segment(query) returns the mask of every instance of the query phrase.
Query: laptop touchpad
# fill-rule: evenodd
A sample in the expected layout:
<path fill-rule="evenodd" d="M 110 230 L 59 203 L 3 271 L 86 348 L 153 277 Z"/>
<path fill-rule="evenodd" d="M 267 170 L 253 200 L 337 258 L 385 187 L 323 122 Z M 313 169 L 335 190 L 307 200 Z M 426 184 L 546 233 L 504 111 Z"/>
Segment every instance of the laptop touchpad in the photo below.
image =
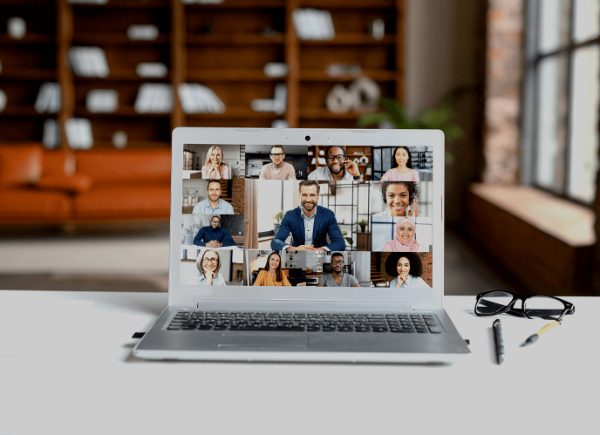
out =
<path fill-rule="evenodd" d="M 219 349 L 234 349 L 239 350 L 243 349 L 260 350 L 283 350 L 287 349 L 292 350 L 306 350 L 308 343 L 308 336 L 304 334 L 274 333 L 267 332 L 258 334 L 248 333 L 239 333 L 229 332 L 223 334 L 218 345 Z"/>

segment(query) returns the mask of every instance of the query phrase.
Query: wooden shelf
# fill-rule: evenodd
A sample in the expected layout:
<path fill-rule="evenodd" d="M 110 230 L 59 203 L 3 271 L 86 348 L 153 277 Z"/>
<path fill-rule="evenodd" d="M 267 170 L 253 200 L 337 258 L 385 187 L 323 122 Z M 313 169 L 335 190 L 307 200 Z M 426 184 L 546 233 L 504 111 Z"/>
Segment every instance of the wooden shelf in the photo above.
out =
<path fill-rule="evenodd" d="M 36 69 L 22 69 L 17 71 L 13 70 L 3 70 L 0 73 L 0 81 L 8 80 L 17 81 L 44 81 L 46 80 L 51 81 L 56 79 L 56 70 Z"/>
<path fill-rule="evenodd" d="M 146 118 L 148 117 L 153 118 L 169 117 L 171 113 L 140 113 L 135 110 L 134 106 L 128 105 L 120 105 L 116 112 L 102 113 L 98 113 L 90 112 L 84 107 L 76 107 L 75 111 L 75 115 L 77 116 L 89 118 L 120 117 L 125 117 L 129 118 L 133 117 Z"/>
<path fill-rule="evenodd" d="M 22 39 L 16 39 L 12 38 L 5 34 L 0 35 L 0 45 L 14 45 L 37 44 L 43 44 L 54 43 L 55 39 L 54 35 L 29 33 L 26 33 Z"/>
<path fill-rule="evenodd" d="M 163 8 L 169 8 L 169 0 L 112 0 L 105 4 L 81 3 L 77 3 L 71 4 L 75 8 L 105 9 L 140 9 Z"/>
<path fill-rule="evenodd" d="M 188 34 L 186 37 L 186 41 L 188 45 L 264 45 L 281 44 L 285 43 L 283 34 L 279 34 L 272 36 L 250 33 L 241 33 L 237 34 L 209 35 L 200 35 Z"/>
<path fill-rule="evenodd" d="M 89 118 L 94 125 L 95 133 L 105 140 L 95 143 L 94 148 L 114 148 L 110 140 L 110 132 L 121 130 L 134 140 L 127 148 L 169 148 L 172 129 L 182 126 L 213 126 L 266 127 L 275 119 L 285 119 L 291 127 L 353 127 L 362 113 L 354 111 L 344 114 L 333 114 L 324 107 L 327 95 L 336 83 L 346 86 L 358 78 L 350 74 L 331 78 L 325 71 L 330 63 L 357 64 L 362 68 L 360 76 L 372 79 L 380 86 L 383 95 L 402 103 L 404 88 L 404 40 L 405 0 L 227 0 L 218 4 L 186 4 L 179 0 L 111 0 L 106 4 L 72 4 L 65 0 L 1 0 L 0 12 L 12 13 L 6 6 L 22 8 L 30 32 L 19 41 L 0 34 L 0 59 L 5 60 L 0 83 L 15 88 L 4 111 L 0 113 L 9 137 L 16 142 L 42 139 L 44 118 L 57 118 L 63 132 L 66 120 L 74 116 Z M 132 103 L 139 86 L 145 83 L 168 83 L 175 90 L 183 82 L 201 83 L 211 88 L 228 106 L 223 114 L 185 114 L 175 91 L 173 111 L 167 114 L 137 113 Z M 313 8 L 330 11 L 337 35 L 330 41 L 300 41 L 296 35 L 293 23 L 293 11 L 297 8 Z M 110 72 L 106 78 L 76 76 L 70 67 L 68 52 L 71 46 L 99 46 L 105 49 Z M 126 103 L 113 113 L 89 113 L 81 98 L 92 89 L 115 89 Z M 54 81 L 61 85 L 62 108 L 60 114 L 37 114 L 32 103 L 43 81 Z M 275 83 L 287 84 L 287 107 L 284 115 L 252 111 L 249 102 L 259 98 L 272 98 Z M 160 33 L 156 40 L 130 40 L 126 33 L 130 25 L 156 25 Z M 168 66 L 166 77 L 140 77 L 134 69 L 141 62 L 160 62 Z M 263 70 L 266 63 L 287 63 L 290 73 L 285 77 L 267 77 Z M 386 33 L 381 40 L 376 40 L 366 32 L 370 22 L 378 16 L 384 20 Z M 30 102 L 31 107 L 14 103 Z M 24 124 L 33 126 L 26 131 Z"/>
<path fill-rule="evenodd" d="M 300 118 L 305 119 L 324 119 L 333 120 L 338 119 L 340 120 L 355 119 L 359 117 L 365 113 L 353 111 L 343 114 L 336 114 L 331 112 L 325 108 L 300 108 Z"/>
<path fill-rule="evenodd" d="M 0 118 L 5 117 L 40 117 L 55 118 L 58 114 L 50 113 L 40 113 L 36 111 L 34 107 L 26 105 L 12 105 L 8 104 L 4 110 L 0 112 Z"/>
<path fill-rule="evenodd" d="M 286 77 L 269 77 L 265 75 L 263 70 L 232 69 L 230 70 L 216 70 L 194 71 L 189 71 L 187 74 L 187 82 L 200 81 L 284 81 Z"/>
<path fill-rule="evenodd" d="M 109 76 L 104 78 L 100 77 L 89 77 L 73 75 L 75 82 L 107 82 L 111 81 L 142 82 L 169 82 L 170 78 L 169 72 L 166 77 L 141 77 L 133 70 L 116 70 L 110 69 Z M 104 83 L 102 86 L 106 86 Z"/>
<path fill-rule="evenodd" d="M 250 108 L 242 107 L 227 107 L 224 113 L 220 114 L 202 113 L 204 114 L 187 114 L 187 117 L 191 119 L 224 119 L 228 118 L 230 119 L 241 118 L 264 119 L 271 119 L 280 118 L 284 115 L 278 115 L 272 112 L 256 112 Z"/>
<path fill-rule="evenodd" d="M 390 45 L 395 43 L 395 35 L 386 34 L 381 40 L 375 40 L 372 36 L 367 34 L 356 33 L 354 34 L 336 34 L 334 38 L 330 40 L 303 40 L 299 42 L 303 45 Z"/>
<path fill-rule="evenodd" d="M 355 80 L 360 77 L 367 77 L 379 82 L 394 81 L 397 77 L 397 73 L 394 71 L 380 70 L 362 70 L 360 75 L 356 76 L 347 74 L 336 77 L 329 76 L 325 71 L 313 70 L 305 70 L 300 72 L 300 80 L 308 82 L 310 81 L 315 82 L 350 82 Z"/>
<path fill-rule="evenodd" d="M 90 45 L 98 46 L 119 45 L 131 46 L 144 45 L 153 46 L 157 44 L 167 44 L 171 41 L 169 35 L 159 35 L 156 39 L 150 40 L 132 40 L 125 34 L 118 33 L 116 34 L 79 34 L 74 36 L 73 41 L 74 44 Z"/>
<path fill-rule="evenodd" d="M 155 141 L 130 141 L 124 149 L 155 149 L 159 148 L 162 149 L 171 147 L 171 142 Z M 92 149 L 100 149 L 98 148 L 106 149 L 108 148 L 113 149 L 117 148 L 109 141 L 94 141 Z"/>

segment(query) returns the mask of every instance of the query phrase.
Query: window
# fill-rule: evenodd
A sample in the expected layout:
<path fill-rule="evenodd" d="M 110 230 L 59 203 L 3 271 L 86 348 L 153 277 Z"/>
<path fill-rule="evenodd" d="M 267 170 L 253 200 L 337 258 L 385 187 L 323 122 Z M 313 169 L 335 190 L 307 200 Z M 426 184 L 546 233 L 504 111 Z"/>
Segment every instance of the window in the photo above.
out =
<path fill-rule="evenodd" d="M 598 117 L 600 94 L 600 0 L 535 0 L 527 3 L 524 88 L 522 181 L 588 205 L 595 199 L 595 182 L 598 169 Z"/>

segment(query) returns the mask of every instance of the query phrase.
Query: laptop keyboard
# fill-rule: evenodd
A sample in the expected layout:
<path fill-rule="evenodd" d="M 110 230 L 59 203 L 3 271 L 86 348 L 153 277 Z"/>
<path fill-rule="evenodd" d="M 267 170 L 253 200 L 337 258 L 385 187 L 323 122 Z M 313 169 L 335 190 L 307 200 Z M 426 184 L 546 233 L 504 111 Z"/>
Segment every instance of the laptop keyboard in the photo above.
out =
<path fill-rule="evenodd" d="M 442 332 L 433 315 L 423 314 L 385 314 L 295 313 L 282 313 L 224 312 L 180 311 L 174 318 L 168 326 L 167 330 L 263 331 L 301 331 L 344 332 L 411 333 L 438 333 Z"/>

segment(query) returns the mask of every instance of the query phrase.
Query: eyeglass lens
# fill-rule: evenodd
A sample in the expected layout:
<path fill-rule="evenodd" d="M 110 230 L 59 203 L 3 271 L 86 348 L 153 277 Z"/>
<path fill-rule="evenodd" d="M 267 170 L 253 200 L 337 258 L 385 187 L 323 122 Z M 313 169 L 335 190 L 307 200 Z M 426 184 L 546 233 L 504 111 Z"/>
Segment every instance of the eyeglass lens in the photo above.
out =
<path fill-rule="evenodd" d="M 559 300 L 545 296 L 531 296 L 525 300 L 523 308 L 527 316 L 534 317 L 552 317 L 558 319 L 563 312 L 565 308 L 564 304 Z"/>
<path fill-rule="evenodd" d="M 344 263 L 345 262 L 341 260 L 339 261 L 331 261 L 331 264 L 334 265 L 343 265 Z"/>
<path fill-rule="evenodd" d="M 271 156 L 276 157 L 280 157 L 284 155 L 281 153 L 272 153 Z"/>
<path fill-rule="evenodd" d="M 327 157 L 328 161 L 334 161 L 336 159 L 341 162 L 345 161 L 344 160 L 344 156 L 342 155 L 331 155 Z"/>
<path fill-rule="evenodd" d="M 513 296 L 510 293 L 499 291 L 495 292 L 491 292 L 485 295 L 479 299 L 475 308 L 476 312 L 481 314 L 485 314 L 492 315 L 499 312 L 507 306 L 513 300 Z"/>
<path fill-rule="evenodd" d="M 205 257 L 203 260 L 203 262 L 207 263 L 210 262 L 216 262 L 219 260 L 216 258 L 211 258 Z"/>

